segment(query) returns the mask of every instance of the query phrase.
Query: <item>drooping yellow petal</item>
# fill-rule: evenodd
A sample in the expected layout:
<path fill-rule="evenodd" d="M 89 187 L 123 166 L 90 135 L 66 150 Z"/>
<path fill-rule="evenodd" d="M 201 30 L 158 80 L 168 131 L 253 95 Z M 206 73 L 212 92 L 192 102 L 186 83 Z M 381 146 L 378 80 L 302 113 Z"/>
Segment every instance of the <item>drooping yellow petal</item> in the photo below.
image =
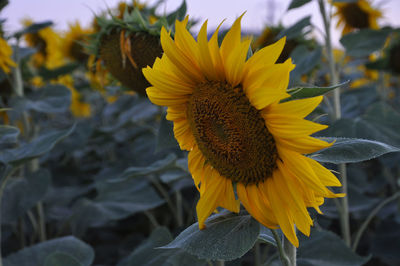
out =
<path fill-rule="evenodd" d="M 290 216 L 287 211 L 286 207 L 280 199 L 280 193 L 279 189 L 275 184 L 274 178 L 268 178 L 266 181 L 266 186 L 268 198 L 270 199 L 272 209 L 282 231 L 290 242 L 297 247 L 299 246 L 299 242 L 294 228 L 294 224 L 291 220 Z"/>
<path fill-rule="evenodd" d="M 215 170 L 211 171 L 211 176 L 207 177 L 207 187 L 203 194 L 201 195 L 196 207 L 198 218 L 199 226 L 200 230 L 205 228 L 204 224 L 206 219 L 212 214 L 219 204 L 218 200 L 221 198 L 224 187 L 224 182 L 225 182 L 224 178 L 220 176 Z"/>
<path fill-rule="evenodd" d="M 277 229 L 277 223 L 271 210 L 271 209 L 265 206 L 262 199 L 260 199 L 257 189 L 256 185 L 250 185 L 246 186 L 238 182 L 237 186 L 237 190 L 238 196 L 240 200 L 248 212 L 258 221 L 265 226 L 273 229 Z"/>
<path fill-rule="evenodd" d="M 276 138 L 275 140 L 277 144 L 285 148 L 285 149 L 289 149 L 298 152 L 302 154 L 308 154 L 313 153 L 322 149 L 330 147 L 333 144 L 308 136 L 302 136 L 304 137 L 288 138 Z"/>
<path fill-rule="evenodd" d="M 148 96 L 151 101 L 155 104 L 165 106 L 171 106 L 184 104 L 188 101 L 188 97 L 179 95 L 169 94 L 171 93 L 166 93 L 155 87 L 148 87 L 146 90 Z"/>
<path fill-rule="evenodd" d="M 221 184 L 223 192 L 220 195 L 220 197 L 218 201 L 219 202 L 219 206 L 224 208 L 232 212 L 238 213 L 240 209 L 240 202 L 235 197 L 232 182 L 230 179 L 224 177 L 220 177 L 225 181 Z"/>

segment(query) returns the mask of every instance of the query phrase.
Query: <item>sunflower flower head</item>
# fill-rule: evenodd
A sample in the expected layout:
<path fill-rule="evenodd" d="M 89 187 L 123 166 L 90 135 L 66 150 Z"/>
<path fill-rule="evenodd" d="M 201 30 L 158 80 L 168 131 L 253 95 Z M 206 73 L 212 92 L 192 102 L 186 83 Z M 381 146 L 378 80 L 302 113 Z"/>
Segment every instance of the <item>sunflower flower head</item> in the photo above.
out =
<path fill-rule="evenodd" d="M 64 63 L 64 59 L 61 50 L 61 37 L 54 31 L 49 27 L 45 27 L 47 28 L 42 29 L 35 33 L 29 33 L 25 35 L 25 40 L 28 46 L 36 49 L 37 51 L 33 56 L 33 63 L 36 67 L 40 67 L 44 66 L 49 69 L 53 69 L 62 66 Z M 26 26 L 29 26 L 34 23 L 29 19 L 25 19 L 22 23 Z"/>
<path fill-rule="evenodd" d="M 69 24 L 69 31 L 65 35 L 63 39 L 63 47 L 62 45 L 64 55 L 71 60 L 85 63 L 88 59 L 89 55 L 85 52 L 84 47 L 88 40 L 88 36 L 94 32 L 90 29 L 85 29 L 81 27 L 80 23 L 78 21 L 73 24 Z"/>
<path fill-rule="evenodd" d="M 161 56 L 162 50 L 160 43 L 160 35 L 161 27 L 171 28 L 166 17 L 159 17 L 154 13 L 158 3 L 154 6 L 150 7 L 143 6 L 134 1 L 132 5 L 119 5 L 117 17 L 110 12 L 109 16 L 97 17 L 97 24 L 100 30 L 92 36 L 89 52 L 97 57 L 102 61 L 109 72 L 127 88 L 146 96 L 145 89 L 150 85 L 143 75 L 141 68 L 148 66 L 152 66 L 156 57 Z"/>
<path fill-rule="evenodd" d="M 272 44 L 276 41 L 279 34 L 285 28 L 282 26 L 266 26 L 262 32 L 255 40 L 251 45 L 253 51 L 256 51 L 264 47 Z M 285 62 L 290 56 L 291 52 L 300 45 L 304 45 L 308 48 L 313 49 L 315 45 L 314 41 L 305 39 L 302 34 L 297 37 L 286 40 L 284 47 L 279 57 L 276 62 L 281 63 Z"/>
<path fill-rule="evenodd" d="M 289 80 L 289 73 L 294 67 L 290 58 L 282 63 L 275 64 L 285 44 L 285 38 L 261 49 L 247 60 L 247 56 L 251 40 L 241 40 L 241 15 L 218 46 L 218 28 L 209 41 L 207 37 L 207 21 L 202 25 L 196 41 L 187 29 L 188 17 L 175 23 L 176 32 L 173 40 L 166 29 L 161 30 L 161 42 L 164 53 L 161 58 L 157 58 L 153 66 L 143 69 L 144 75 L 152 85 L 147 90 L 148 97 L 155 104 L 167 107 L 167 119 L 174 122 L 174 135 L 182 149 L 189 151 L 188 166 L 200 195 L 196 208 L 200 229 L 204 229 L 206 220 L 219 206 L 234 212 L 239 212 L 241 202 L 250 214 L 262 224 L 270 228 L 280 228 L 292 243 L 298 247 L 298 241 L 294 226 L 308 236 L 312 222 L 306 207 L 313 207 L 320 213 L 319 206 L 324 202 L 324 198 L 343 196 L 330 191 L 326 186 L 340 186 L 341 184 L 331 172 L 312 159 L 303 155 L 314 152 L 332 145 L 309 135 L 327 127 L 304 119 L 321 101 L 321 97 L 279 103 L 289 95 L 286 91 Z"/>
<path fill-rule="evenodd" d="M 10 46 L 8 45 L 7 41 L 0 37 L 0 69 L 2 69 L 5 73 L 9 73 L 11 67 L 15 67 L 16 66 L 15 62 L 11 59 L 12 54 L 12 50 Z"/>
<path fill-rule="evenodd" d="M 378 29 L 379 27 L 377 21 L 378 18 L 382 17 L 382 13 L 380 10 L 373 8 L 368 0 L 359 0 L 355 2 L 346 3 L 334 2 L 333 4 L 337 9 L 336 13 L 333 15 L 338 17 L 337 27 L 341 27 L 343 25 L 342 35 L 343 35 L 352 31 L 355 29 L 361 29 L 365 28 Z"/>

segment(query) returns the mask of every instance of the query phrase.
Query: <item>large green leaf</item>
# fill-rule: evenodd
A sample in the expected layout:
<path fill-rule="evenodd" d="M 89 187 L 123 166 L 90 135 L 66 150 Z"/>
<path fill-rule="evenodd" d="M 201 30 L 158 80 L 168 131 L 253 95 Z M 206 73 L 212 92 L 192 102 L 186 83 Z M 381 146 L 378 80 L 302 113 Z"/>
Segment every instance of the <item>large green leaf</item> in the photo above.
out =
<path fill-rule="evenodd" d="M 72 236 L 67 236 L 46 241 L 24 249 L 10 255 L 4 259 L 4 266 L 19 266 L 46 265 L 46 261 L 50 260 L 54 261 L 56 259 L 60 262 L 60 255 L 55 255 L 59 258 L 54 258 L 54 253 L 60 253 L 68 255 L 70 261 L 75 261 L 81 263 L 77 265 L 88 266 L 92 265 L 94 257 L 94 252 L 91 247 L 82 241 Z M 57 264 L 61 266 L 66 264 Z M 65 260 L 65 255 L 63 259 Z"/>
<path fill-rule="evenodd" d="M 8 144 L 12 144 L 16 143 L 20 132 L 18 128 L 10 126 L 4 125 L 0 125 L 0 145 Z"/>
<path fill-rule="evenodd" d="M 337 88 L 343 86 L 349 82 L 350 81 L 347 81 L 333 86 L 327 87 L 302 87 L 292 88 L 287 91 L 291 96 L 282 100 L 281 101 L 281 102 L 285 102 L 293 100 L 301 99 L 319 96 L 324 94 Z"/>
<path fill-rule="evenodd" d="M 281 31 L 276 38 L 277 40 L 285 36 L 288 40 L 293 39 L 302 35 L 303 35 L 303 30 L 307 27 L 311 25 L 311 16 L 308 16 L 298 21 L 293 25 Z"/>
<path fill-rule="evenodd" d="M 304 45 L 299 45 L 292 51 L 291 56 L 293 62 L 296 66 L 294 70 L 290 72 L 290 85 L 298 83 L 302 75 L 309 73 L 314 67 L 320 63 L 322 52 L 322 48 L 318 46 L 317 48 L 311 51 Z"/>
<path fill-rule="evenodd" d="M 345 265 L 358 266 L 364 265 L 370 258 L 361 257 L 353 252 L 338 236 L 331 232 L 327 231 L 322 231 L 312 230 L 311 234 L 309 238 L 302 236 L 300 238 L 300 245 L 298 249 L 298 254 L 297 258 L 298 266 L 318 266 L 322 265 L 327 266 L 341 266 Z"/>
<path fill-rule="evenodd" d="M 72 133 L 75 127 L 73 125 L 70 129 L 59 131 L 51 131 L 39 136 L 29 143 L 23 144 L 19 147 L 15 149 L 7 149 L 0 151 L 0 162 L 17 165 L 26 161 L 40 156 L 48 152 L 60 141 Z"/>
<path fill-rule="evenodd" d="M 173 249 L 181 249 L 202 259 L 217 260 L 233 260 L 242 256 L 251 249 L 259 236 L 260 226 L 250 215 L 237 215 L 230 213 L 226 214 L 225 212 L 211 217 L 206 221 L 206 229 L 202 230 L 199 230 L 198 223 L 196 223 L 187 228 L 170 243 L 162 248 Z"/>
<path fill-rule="evenodd" d="M 45 261 L 44 266 L 83 266 L 85 265 L 81 263 L 75 258 L 73 256 L 63 252 L 53 252 L 46 257 Z"/>
<path fill-rule="evenodd" d="M 300 7 L 312 1 L 310 0 L 292 0 L 288 8 L 288 10 Z"/>
<path fill-rule="evenodd" d="M 382 29 L 378 30 L 368 29 L 362 29 L 359 31 L 350 33 L 343 36 L 340 40 L 341 44 L 345 47 L 347 54 L 356 57 L 360 57 L 367 56 L 376 51 L 381 49 L 384 46 L 386 39 L 391 32 L 391 29 Z"/>
<path fill-rule="evenodd" d="M 178 147 L 178 144 L 174 136 L 173 127 L 173 123 L 165 118 L 165 115 L 162 115 L 158 131 L 157 138 L 157 142 L 156 147 L 157 151 L 160 151 L 164 149 L 174 148 Z"/>
<path fill-rule="evenodd" d="M 2 205 L 1 207 L 2 223 L 10 223 L 17 221 L 17 219 L 25 214 L 29 210 L 36 205 L 39 201 L 43 199 L 45 195 L 50 184 L 51 179 L 49 171 L 42 169 L 38 171 L 28 175 L 27 177 L 21 178 L 16 178 L 10 179 L 4 191 Z"/>
<path fill-rule="evenodd" d="M 14 35 L 16 38 L 20 38 L 22 35 L 27 34 L 31 34 L 36 33 L 41 30 L 48 27 L 53 25 L 53 22 L 51 21 L 43 21 L 45 22 L 36 23 L 32 24 L 29 26 L 20 31 L 16 32 Z"/>
<path fill-rule="evenodd" d="M 110 221 L 120 220 L 139 212 L 155 208 L 163 204 L 164 201 L 150 184 L 146 178 L 137 178 L 133 179 L 129 179 L 117 182 L 109 182 L 108 180 L 104 180 L 96 182 L 97 192 L 97 196 L 94 200 L 86 199 L 82 199 L 75 204 L 73 208 L 74 213 L 72 219 L 72 229 L 75 235 L 81 235 L 90 227 L 96 227 L 101 226 Z"/>
<path fill-rule="evenodd" d="M 66 87 L 58 84 L 54 85 L 50 84 L 42 88 L 36 92 L 29 95 L 25 98 L 19 98 L 13 99 L 11 104 L 13 109 L 19 112 L 33 110 L 39 112 L 48 114 L 61 113 L 65 112 L 69 109 L 71 102 L 71 94 L 70 90 Z"/>
<path fill-rule="evenodd" d="M 400 148 L 396 147 L 380 142 L 371 140 L 351 138 L 323 138 L 329 142 L 335 141 L 335 143 L 330 147 L 319 151 L 310 155 L 310 157 L 320 162 L 326 162 L 339 164 L 340 163 L 354 163 L 369 160 L 380 156 L 387 153 L 395 152 L 399 152 Z"/>
<path fill-rule="evenodd" d="M 134 266 L 138 265 L 149 266 L 158 266 L 175 265 L 173 266 L 188 265 L 195 266 L 206 265 L 206 262 L 198 259 L 194 256 L 184 252 L 184 251 L 177 249 L 168 250 L 164 249 L 158 249 L 158 247 L 162 246 L 167 244 L 173 240 L 172 236 L 166 227 L 160 227 L 155 229 L 152 233 L 149 238 L 140 245 L 127 257 L 117 264 L 117 266 Z"/>
<path fill-rule="evenodd" d="M 272 234 L 271 230 L 262 225 L 260 225 L 260 233 L 258 237 L 258 239 L 266 243 L 270 244 L 274 246 L 277 246 L 277 244 L 273 235 Z"/>

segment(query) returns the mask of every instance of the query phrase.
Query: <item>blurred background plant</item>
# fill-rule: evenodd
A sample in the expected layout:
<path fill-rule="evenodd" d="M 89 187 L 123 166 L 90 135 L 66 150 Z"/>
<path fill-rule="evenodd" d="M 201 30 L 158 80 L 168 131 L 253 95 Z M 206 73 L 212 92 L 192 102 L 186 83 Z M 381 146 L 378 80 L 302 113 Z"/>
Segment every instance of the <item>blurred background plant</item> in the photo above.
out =
<path fill-rule="evenodd" d="M 84 27 L 74 21 L 66 32 L 58 32 L 51 21 L 24 20 L 21 31 L 9 32 L 4 30 L 7 20 L 0 11 L 0 135 L 1 265 L 177 265 L 247 265 L 274 265 L 279 262 L 280 231 L 278 238 L 243 211 L 238 216 L 222 211 L 208 219 L 207 230 L 199 232 L 194 210 L 199 196 L 187 167 L 187 154 L 181 151 L 173 136 L 172 124 L 165 119 L 165 110 L 150 103 L 143 90 L 149 85 L 141 73 L 141 68 L 152 63 L 162 53 L 159 38 L 162 25 L 173 33 L 175 19 L 182 20 L 186 14 L 186 2 L 169 15 L 160 11 L 159 2 L 151 6 L 134 1 L 126 1 L 96 14 L 90 27 Z M 315 224 L 310 237 L 301 236 L 297 257 L 297 265 L 400 265 L 400 217 L 399 213 L 400 159 L 400 30 L 390 25 L 382 25 L 379 19 L 385 14 L 370 0 L 315 1 L 319 3 L 326 27 L 322 30 L 313 25 L 308 15 L 292 25 L 268 24 L 262 32 L 242 32 L 252 40 L 252 50 L 256 51 L 286 35 L 287 42 L 279 62 L 291 57 L 297 67 L 291 72 L 289 88 L 291 100 L 325 94 L 324 102 L 308 118 L 331 126 L 317 136 L 338 138 L 333 148 L 310 155 L 337 173 L 345 184 L 343 190 L 349 195 L 345 200 L 327 199 L 321 209 L 325 215 L 310 212 Z M 339 27 L 343 32 L 340 42 L 343 48 L 333 49 L 330 34 L 332 16 L 340 16 Z M 292 0 L 287 12 L 309 4 L 312 0 Z M 4 8 L 8 1 L 0 0 L 0 8 Z"/>

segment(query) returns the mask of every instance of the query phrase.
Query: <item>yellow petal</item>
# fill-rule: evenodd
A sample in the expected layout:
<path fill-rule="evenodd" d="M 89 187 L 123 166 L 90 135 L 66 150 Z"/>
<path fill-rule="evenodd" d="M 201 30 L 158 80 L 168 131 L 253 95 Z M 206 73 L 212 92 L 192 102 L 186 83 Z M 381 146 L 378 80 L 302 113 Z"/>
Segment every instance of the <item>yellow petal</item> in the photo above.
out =
<path fill-rule="evenodd" d="M 166 93 L 154 87 L 148 87 L 146 90 L 148 96 L 152 103 L 162 106 L 171 106 L 184 104 L 190 99 L 186 96 L 176 95 L 168 93 Z"/>
<path fill-rule="evenodd" d="M 297 247 L 299 246 L 299 242 L 295 231 L 293 222 L 287 212 L 286 207 L 280 199 L 280 193 L 279 189 L 275 184 L 274 178 L 268 178 L 266 181 L 266 187 L 268 196 L 271 202 L 271 206 L 274 213 L 278 221 L 279 226 L 286 237 L 293 245 Z"/>
<path fill-rule="evenodd" d="M 201 195 L 196 207 L 198 218 L 199 226 L 200 230 L 206 228 L 204 224 L 207 218 L 212 214 L 219 204 L 218 200 L 220 197 L 223 190 L 224 177 L 219 176 L 214 169 L 212 172 L 212 176 L 208 177 L 208 181 L 207 190 Z"/>
<path fill-rule="evenodd" d="M 320 150 L 331 146 L 333 144 L 308 136 L 301 136 L 303 137 L 291 138 L 275 138 L 276 145 L 280 145 L 285 148 L 291 150 L 298 152 L 302 154 L 309 154 Z"/>
<path fill-rule="evenodd" d="M 303 118 L 307 116 L 309 114 L 319 105 L 323 98 L 323 96 L 318 96 L 318 97 L 296 100 L 291 101 L 282 103 L 277 103 L 271 104 L 268 108 L 268 114 L 276 114 L 295 115 Z"/>
<path fill-rule="evenodd" d="M 200 30 L 197 38 L 198 40 L 199 53 L 200 53 L 199 61 L 200 67 L 202 71 L 209 80 L 216 80 L 218 77 L 216 72 L 214 68 L 214 66 L 209 47 L 207 37 L 207 21 L 205 21 Z"/>
<path fill-rule="evenodd" d="M 235 199 L 235 195 L 233 189 L 232 181 L 230 179 L 223 177 L 221 177 L 224 181 L 221 186 L 222 186 L 222 192 L 218 201 L 219 202 L 219 206 L 224 208 L 232 212 L 238 213 L 240 209 L 240 204 L 239 200 Z"/>

